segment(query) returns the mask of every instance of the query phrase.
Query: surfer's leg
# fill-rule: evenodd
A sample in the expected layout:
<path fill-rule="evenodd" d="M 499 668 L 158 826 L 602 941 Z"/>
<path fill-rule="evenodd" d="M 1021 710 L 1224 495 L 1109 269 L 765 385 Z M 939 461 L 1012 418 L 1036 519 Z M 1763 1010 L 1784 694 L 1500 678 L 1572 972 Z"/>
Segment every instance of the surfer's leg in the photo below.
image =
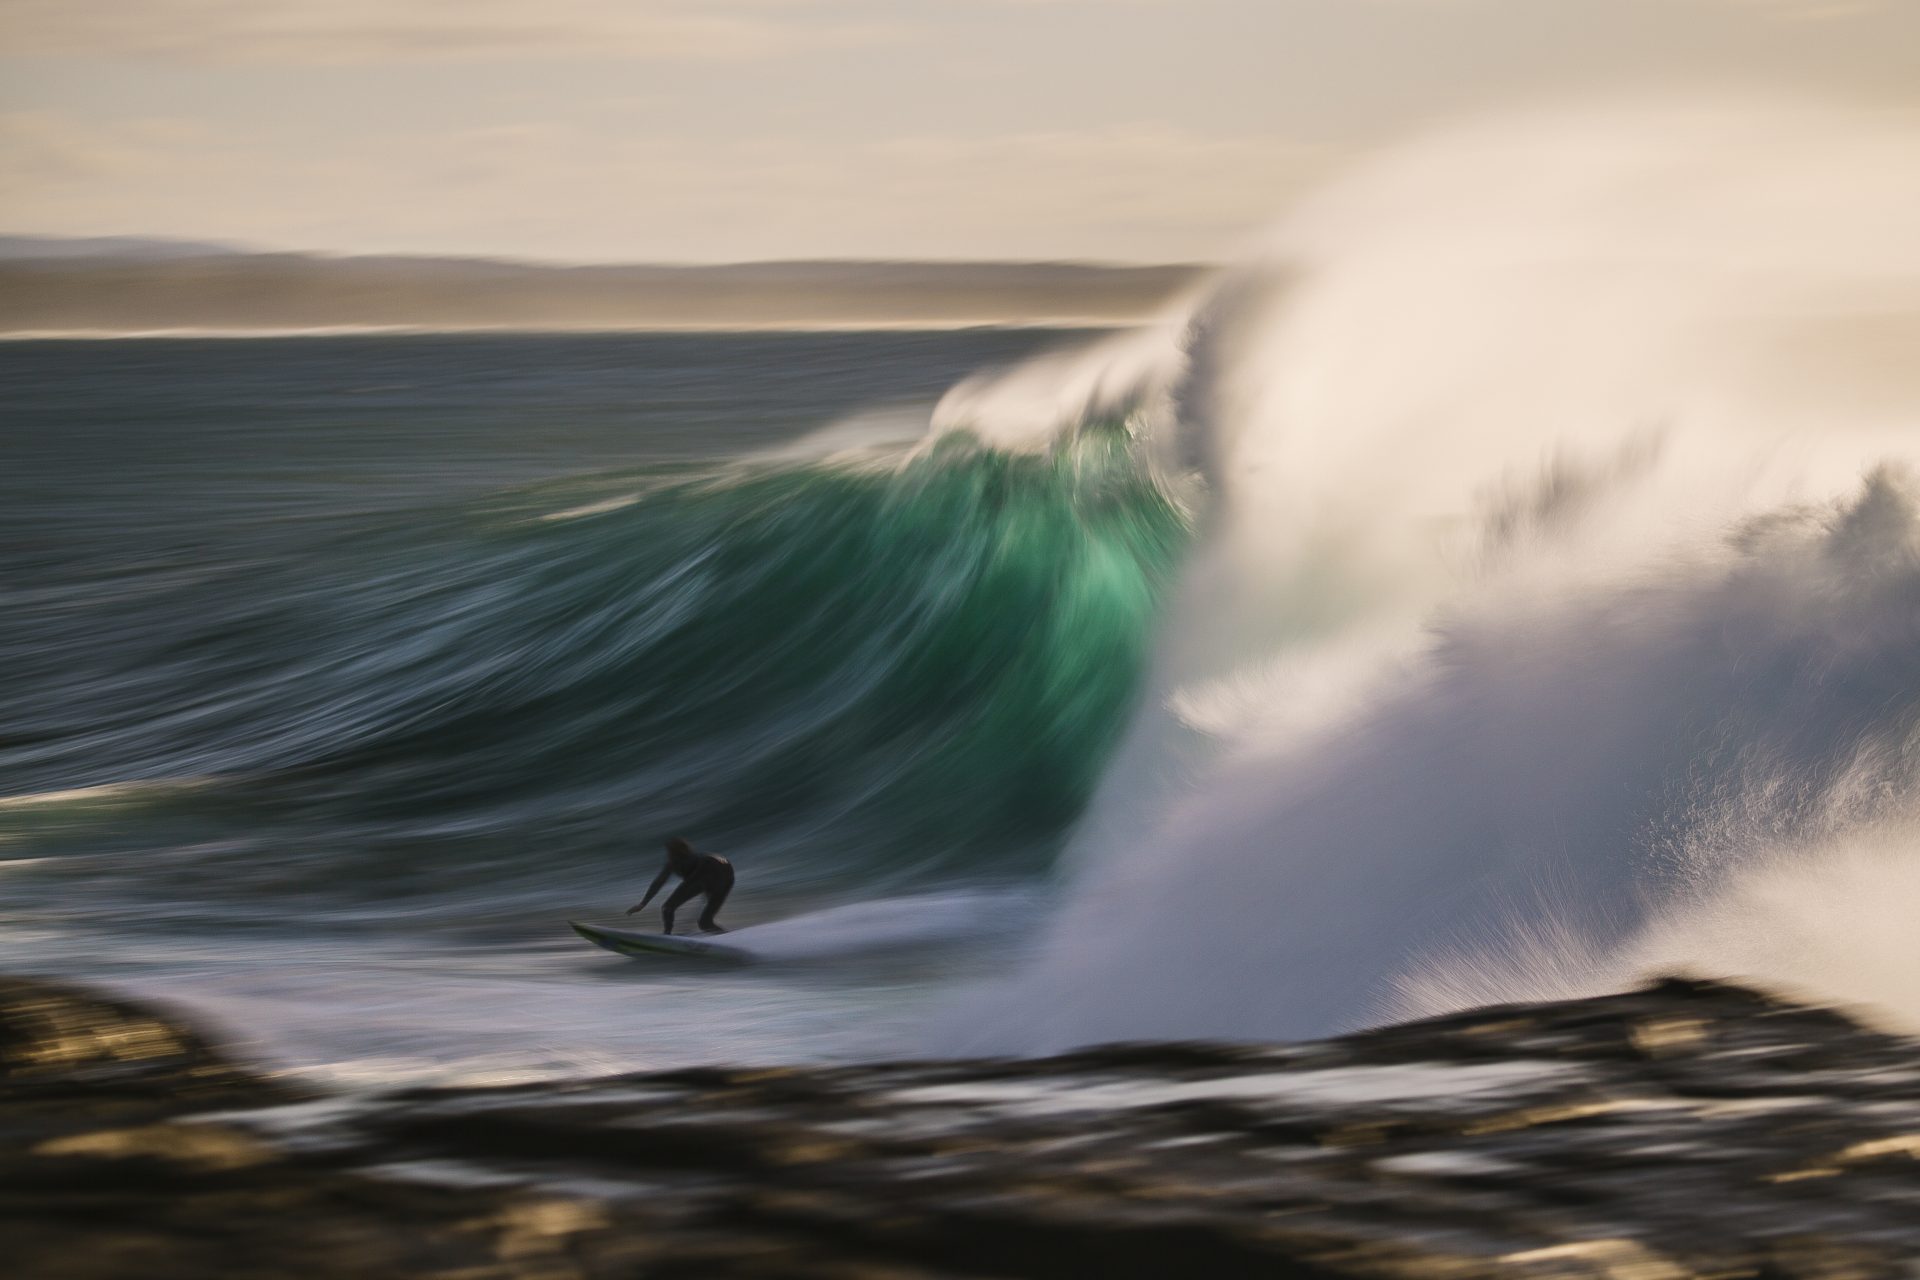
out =
<path fill-rule="evenodd" d="M 699 921 L 699 927 L 704 933 L 723 933 L 728 931 L 717 924 L 715 917 L 731 890 L 732 884 L 730 880 L 707 893 L 706 904 Z"/>
<path fill-rule="evenodd" d="M 662 908 L 663 931 L 670 935 L 673 930 L 673 921 L 676 910 L 699 892 L 695 885 L 683 881 L 665 901 Z"/>

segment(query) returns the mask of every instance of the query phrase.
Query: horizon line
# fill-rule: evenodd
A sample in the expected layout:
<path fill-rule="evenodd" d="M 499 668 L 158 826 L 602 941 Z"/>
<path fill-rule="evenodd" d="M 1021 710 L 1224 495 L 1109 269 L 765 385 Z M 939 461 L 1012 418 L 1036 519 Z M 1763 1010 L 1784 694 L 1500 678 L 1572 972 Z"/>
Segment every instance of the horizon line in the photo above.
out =
<path fill-rule="evenodd" d="M 301 258 L 328 261 L 377 260 L 423 260 L 482 263 L 567 270 L 633 267 L 698 270 L 741 267 L 811 265 L 964 267 L 968 266 L 1067 267 L 1100 270 L 1209 270 L 1223 264 L 1196 260 L 1123 260 L 1063 257 L 924 257 L 782 256 L 717 259 L 553 258 L 480 251 L 372 250 L 278 247 L 186 236 L 122 233 L 78 236 L 0 230 L 0 242 L 42 242 L 50 247 L 124 243 L 129 246 L 121 255 L 105 247 L 94 253 L 55 254 L 44 257 L 0 253 L 0 261 L 63 261 L 154 256 L 157 261 L 223 256 Z M 146 254 L 133 246 L 150 246 Z"/>

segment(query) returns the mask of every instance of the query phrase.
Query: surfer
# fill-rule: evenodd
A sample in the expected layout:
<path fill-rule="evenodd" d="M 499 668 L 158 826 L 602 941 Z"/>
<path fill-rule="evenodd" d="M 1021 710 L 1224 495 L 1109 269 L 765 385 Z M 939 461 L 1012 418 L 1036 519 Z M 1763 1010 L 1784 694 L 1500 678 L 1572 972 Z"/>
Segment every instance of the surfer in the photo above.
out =
<path fill-rule="evenodd" d="M 706 903 L 698 922 L 700 930 L 707 933 L 723 933 L 727 931 L 714 919 L 734 884 L 734 872 L 729 860 L 721 856 L 697 852 L 685 840 L 675 837 L 665 841 L 667 863 L 651 884 L 641 902 L 626 912 L 631 915 L 645 908 L 672 875 L 678 875 L 682 882 L 663 903 L 662 914 L 665 934 L 672 935 L 675 911 L 682 905 L 696 896 L 705 895 Z"/>

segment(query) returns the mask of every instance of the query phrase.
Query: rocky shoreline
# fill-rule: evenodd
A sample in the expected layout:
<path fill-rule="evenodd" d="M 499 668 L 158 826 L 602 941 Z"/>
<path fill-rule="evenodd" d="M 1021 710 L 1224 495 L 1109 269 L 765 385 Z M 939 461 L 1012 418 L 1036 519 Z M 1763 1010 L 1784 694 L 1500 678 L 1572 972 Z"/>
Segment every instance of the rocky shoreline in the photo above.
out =
<path fill-rule="evenodd" d="M 1036 1061 L 933 1062 L 762 1070 L 713 1068 L 520 1086 L 330 1095 L 251 1071 L 185 1024 L 146 1007 L 34 979 L 0 979 L 0 1229 L 11 1274 L 36 1277 L 333 1276 L 554 1277 L 1295 1276 L 1911 1277 L 1920 1273 L 1920 1043 L 1865 1029 L 1844 1017 L 1723 984 L 1672 981 L 1616 997 L 1489 1009 L 1297 1047 L 1129 1044 Z"/>

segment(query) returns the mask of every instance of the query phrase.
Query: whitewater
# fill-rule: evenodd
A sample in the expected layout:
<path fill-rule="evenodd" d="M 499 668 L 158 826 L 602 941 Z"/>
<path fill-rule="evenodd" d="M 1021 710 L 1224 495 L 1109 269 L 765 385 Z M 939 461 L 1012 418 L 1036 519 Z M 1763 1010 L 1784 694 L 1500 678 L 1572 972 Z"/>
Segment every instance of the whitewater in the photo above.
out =
<path fill-rule="evenodd" d="M 1298 1038 L 1467 1005 L 1613 990 L 1660 971 L 1743 977 L 1920 1027 L 1920 848 L 1920 360 L 1920 132 L 1912 116 L 1741 99 L 1564 110 L 1464 124 L 1367 159 L 1303 206 L 1156 329 L 959 384 L 940 405 L 938 424 L 1014 447 L 1057 447 L 1089 416 L 1133 412 L 1165 465 L 1197 468 L 1208 496 L 1199 539 L 1163 619 L 1142 710 L 1067 854 L 1065 902 L 1018 982 L 960 1008 L 946 1028 L 950 1046 L 1041 1051 L 1096 1041 L 1158 1037 Z"/>

